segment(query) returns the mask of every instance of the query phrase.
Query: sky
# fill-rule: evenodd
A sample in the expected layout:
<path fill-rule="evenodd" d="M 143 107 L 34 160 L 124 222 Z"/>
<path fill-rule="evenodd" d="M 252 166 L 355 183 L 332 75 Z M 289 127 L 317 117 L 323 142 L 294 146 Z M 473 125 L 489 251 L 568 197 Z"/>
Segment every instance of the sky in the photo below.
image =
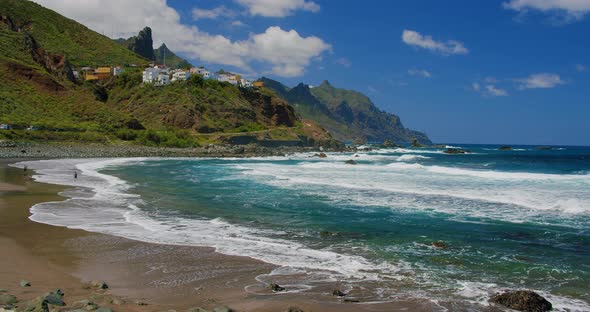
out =
<path fill-rule="evenodd" d="M 165 42 L 169 48 L 195 65 L 203 65 L 213 70 L 222 68 L 253 78 L 264 76 L 278 80 L 290 87 L 302 82 L 313 86 L 327 80 L 336 87 L 356 90 L 368 95 L 380 109 L 399 115 L 406 127 L 427 133 L 434 142 L 552 145 L 590 145 L 590 0 L 447 0 L 354 1 L 350 0 L 194 0 L 34 0 L 111 38 L 130 37 L 146 26 L 151 26 L 156 47 Z"/>

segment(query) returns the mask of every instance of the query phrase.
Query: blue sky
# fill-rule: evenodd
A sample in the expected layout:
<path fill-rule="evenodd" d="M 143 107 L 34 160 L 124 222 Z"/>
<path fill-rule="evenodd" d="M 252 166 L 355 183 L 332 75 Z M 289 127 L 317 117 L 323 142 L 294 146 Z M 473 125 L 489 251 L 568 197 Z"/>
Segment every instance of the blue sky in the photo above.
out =
<path fill-rule="evenodd" d="M 213 69 L 224 68 L 254 77 L 267 76 L 292 86 L 302 81 L 314 86 L 328 79 L 334 86 L 357 90 L 368 95 L 379 108 L 399 115 L 406 126 L 426 132 L 435 142 L 478 143 L 590 145 L 590 1 L 577 0 L 419 1 L 232 0 L 222 1 L 139 0 L 144 9 L 118 21 L 117 15 L 97 17 L 88 14 L 97 0 L 82 0 L 78 3 L 65 0 L 37 0 L 42 4 L 58 11 L 112 37 L 128 36 L 147 24 L 153 28 L 156 44 L 163 42 L 196 65 L 205 65 Z M 108 11 L 132 12 L 125 5 L 132 5 L 132 0 L 126 2 L 106 0 L 100 5 L 112 7 Z"/>

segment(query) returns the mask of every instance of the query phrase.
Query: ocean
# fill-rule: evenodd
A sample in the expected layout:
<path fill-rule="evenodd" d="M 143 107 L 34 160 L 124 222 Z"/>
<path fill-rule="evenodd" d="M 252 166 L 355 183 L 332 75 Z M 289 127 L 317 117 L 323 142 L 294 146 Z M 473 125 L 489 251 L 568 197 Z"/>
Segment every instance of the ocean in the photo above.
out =
<path fill-rule="evenodd" d="M 246 256 L 278 265 L 277 269 L 257 278 L 259 282 L 247 287 L 245 291 L 257 293 L 264 283 L 274 282 L 287 287 L 288 291 L 312 293 L 335 284 L 365 303 L 414 298 L 426 298 L 440 304 L 455 302 L 484 307 L 493 293 L 509 289 L 531 289 L 545 296 L 558 311 L 590 311 L 590 147 L 554 147 L 549 150 L 526 146 L 514 146 L 512 151 L 500 151 L 497 145 L 456 145 L 473 153 L 453 155 L 443 153 L 443 149 L 388 148 L 354 153 L 328 153 L 325 159 L 309 154 L 297 154 L 279 157 L 209 159 L 157 158 L 47 160 L 18 163 L 37 170 L 36 180 L 44 182 L 73 186 L 64 192 L 67 201 L 36 204 L 31 210 L 33 221 L 119 236 L 143 241 L 177 245 L 212 246 L 221 254 Z M 350 159 L 356 160 L 356 165 L 345 164 Z M 442 248 L 433 246 L 433 242 L 442 242 Z M 78 171 L 78 179 L 73 178 L 74 169 Z"/>

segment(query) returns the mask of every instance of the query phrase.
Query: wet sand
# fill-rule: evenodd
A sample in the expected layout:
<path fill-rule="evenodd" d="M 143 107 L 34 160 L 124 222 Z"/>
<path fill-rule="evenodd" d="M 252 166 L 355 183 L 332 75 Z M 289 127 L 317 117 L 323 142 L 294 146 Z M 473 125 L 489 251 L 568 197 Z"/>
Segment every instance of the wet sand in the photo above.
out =
<path fill-rule="evenodd" d="M 326 294 L 282 294 L 263 291 L 256 294 L 245 291 L 246 286 L 263 290 L 265 286 L 256 280 L 257 276 L 270 272 L 276 266 L 246 257 L 225 256 L 217 253 L 211 248 L 151 244 L 117 237 L 36 223 L 29 220 L 29 208 L 39 202 L 63 200 L 58 194 L 63 187 L 34 182 L 31 178 L 32 172 L 6 166 L 17 160 L 1 160 L 0 165 L 0 251 L 0 287 L 24 301 L 29 300 L 45 292 L 60 288 L 64 290 L 66 303 L 84 299 L 90 299 L 100 305 L 110 307 L 117 311 L 162 311 L 169 310 L 184 311 L 192 307 L 211 308 L 222 305 L 226 305 L 238 311 L 285 311 L 294 306 L 307 311 L 432 311 L 435 306 L 424 300 L 374 304 L 350 303 L 330 295 L 331 289 L 326 289 Z M 93 280 L 105 281 L 110 287 L 105 293 L 85 289 L 84 284 Z M 23 288 L 18 285 L 21 278 L 31 282 L 32 287 Z M 113 298 L 121 298 L 116 300 L 119 305 L 112 303 Z"/>

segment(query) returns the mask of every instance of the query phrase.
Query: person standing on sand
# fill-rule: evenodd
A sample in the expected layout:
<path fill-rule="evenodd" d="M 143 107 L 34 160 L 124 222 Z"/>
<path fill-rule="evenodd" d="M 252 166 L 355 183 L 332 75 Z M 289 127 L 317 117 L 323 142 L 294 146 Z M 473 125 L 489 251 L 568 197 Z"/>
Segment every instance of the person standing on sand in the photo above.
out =
<path fill-rule="evenodd" d="M 74 173 L 74 179 L 77 179 L 78 175 L 76 170 Z"/>

